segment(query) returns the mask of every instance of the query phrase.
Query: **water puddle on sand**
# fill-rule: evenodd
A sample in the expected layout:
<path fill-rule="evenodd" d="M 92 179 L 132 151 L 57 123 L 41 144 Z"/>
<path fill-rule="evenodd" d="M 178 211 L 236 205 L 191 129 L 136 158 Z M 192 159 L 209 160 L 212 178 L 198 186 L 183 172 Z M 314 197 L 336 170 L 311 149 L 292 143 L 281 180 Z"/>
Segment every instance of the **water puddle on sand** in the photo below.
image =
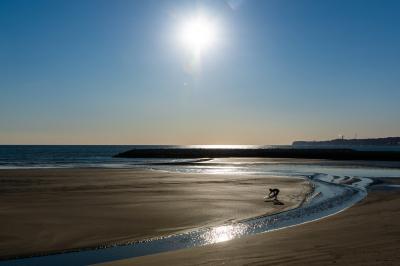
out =
<path fill-rule="evenodd" d="M 249 219 L 245 221 L 208 228 L 204 228 L 185 233 L 173 235 L 161 238 L 151 239 L 145 241 L 113 246 L 62 253 L 44 256 L 1 261 L 0 265 L 86 265 L 147 255 L 163 252 L 212 244 L 246 236 L 285 228 L 320 219 L 335 214 L 348 208 L 360 201 L 367 195 L 366 186 L 373 181 L 367 178 L 356 178 L 345 176 L 336 176 L 324 174 L 314 174 L 305 177 L 310 180 L 314 187 L 314 191 L 304 202 L 300 207 L 287 211 L 266 216 Z"/>

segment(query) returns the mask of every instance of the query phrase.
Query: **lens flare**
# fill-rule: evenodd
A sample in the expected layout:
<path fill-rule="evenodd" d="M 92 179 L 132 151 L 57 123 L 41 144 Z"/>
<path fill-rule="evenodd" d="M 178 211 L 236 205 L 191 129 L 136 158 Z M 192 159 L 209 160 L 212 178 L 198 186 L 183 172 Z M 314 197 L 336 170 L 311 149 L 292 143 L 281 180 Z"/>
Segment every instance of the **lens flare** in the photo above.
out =
<path fill-rule="evenodd" d="M 182 27 L 180 33 L 180 37 L 181 41 L 185 47 L 195 53 L 199 53 L 211 47 L 215 42 L 217 38 L 217 27 L 215 23 L 212 19 L 203 15 L 199 15 L 182 23 Z"/>

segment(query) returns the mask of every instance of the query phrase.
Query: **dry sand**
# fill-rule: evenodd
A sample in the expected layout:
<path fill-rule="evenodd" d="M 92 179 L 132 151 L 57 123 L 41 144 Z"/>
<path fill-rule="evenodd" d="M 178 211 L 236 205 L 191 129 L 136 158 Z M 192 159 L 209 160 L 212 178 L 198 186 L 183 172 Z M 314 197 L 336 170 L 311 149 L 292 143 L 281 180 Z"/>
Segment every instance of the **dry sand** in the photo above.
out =
<path fill-rule="evenodd" d="M 371 191 L 366 199 L 352 208 L 333 216 L 317 221 L 289 228 L 202 247 L 158 254 L 131 259 L 117 261 L 103 265 L 121 266 L 128 265 L 400 265 L 400 190 L 395 191 Z"/>
<path fill-rule="evenodd" d="M 295 207 L 299 205 L 310 188 L 308 181 L 293 178 L 235 175 L 180 174 L 146 170 L 118 169 L 38 169 L 36 170 L 0 170 L 0 258 L 8 258 L 20 255 L 38 254 L 85 247 L 92 247 L 104 244 L 119 243 L 174 233 L 202 226 L 214 225 L 261 215 Z M 262 201 L 268 187 L 277 187 L 281 189 L 280 200 L 286 205 L 278 206 Z"/>

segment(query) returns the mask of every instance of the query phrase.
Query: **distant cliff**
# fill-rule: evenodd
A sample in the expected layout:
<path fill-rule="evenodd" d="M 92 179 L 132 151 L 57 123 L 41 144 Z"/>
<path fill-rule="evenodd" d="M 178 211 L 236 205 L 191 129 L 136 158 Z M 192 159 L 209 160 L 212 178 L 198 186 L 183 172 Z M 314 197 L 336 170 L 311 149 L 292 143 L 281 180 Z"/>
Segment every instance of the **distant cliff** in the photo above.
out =
<path fill-rule="evenodd" d="M 386 146 L 400 146 L 400 137 L 388 137 L 386 138 L 381 138 L 359 139 L 336 139 L 324 141 L 295 141 L 291 144 L 294 146 L 359 146 L 363 145 Z"/>

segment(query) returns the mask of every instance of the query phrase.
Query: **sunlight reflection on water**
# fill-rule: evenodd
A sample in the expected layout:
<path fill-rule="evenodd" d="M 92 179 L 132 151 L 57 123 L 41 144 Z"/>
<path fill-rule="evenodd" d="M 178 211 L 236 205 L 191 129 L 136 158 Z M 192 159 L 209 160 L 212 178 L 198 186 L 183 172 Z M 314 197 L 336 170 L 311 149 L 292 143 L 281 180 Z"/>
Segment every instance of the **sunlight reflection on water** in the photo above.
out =
<path fill-rule="evenodd" d="M 236 174 L 242 172 L 242 167 L 228 166 L 211 166 L 207 167 L 199 166 L 197 169 L 201 172 L 209 174 Z"/>
<path fill-rule="evenodd" d="M 227 225 L 221 226 L 214 228 L 206 233 L 206 234 L 202 235 L 203 240 L 208 244 L 212 244 L 227 241 L 238 237 L 243 235 L 244 234 L 247 227 L 246 225 L 242 224 L 238 224 L 236 225 Z"/>

